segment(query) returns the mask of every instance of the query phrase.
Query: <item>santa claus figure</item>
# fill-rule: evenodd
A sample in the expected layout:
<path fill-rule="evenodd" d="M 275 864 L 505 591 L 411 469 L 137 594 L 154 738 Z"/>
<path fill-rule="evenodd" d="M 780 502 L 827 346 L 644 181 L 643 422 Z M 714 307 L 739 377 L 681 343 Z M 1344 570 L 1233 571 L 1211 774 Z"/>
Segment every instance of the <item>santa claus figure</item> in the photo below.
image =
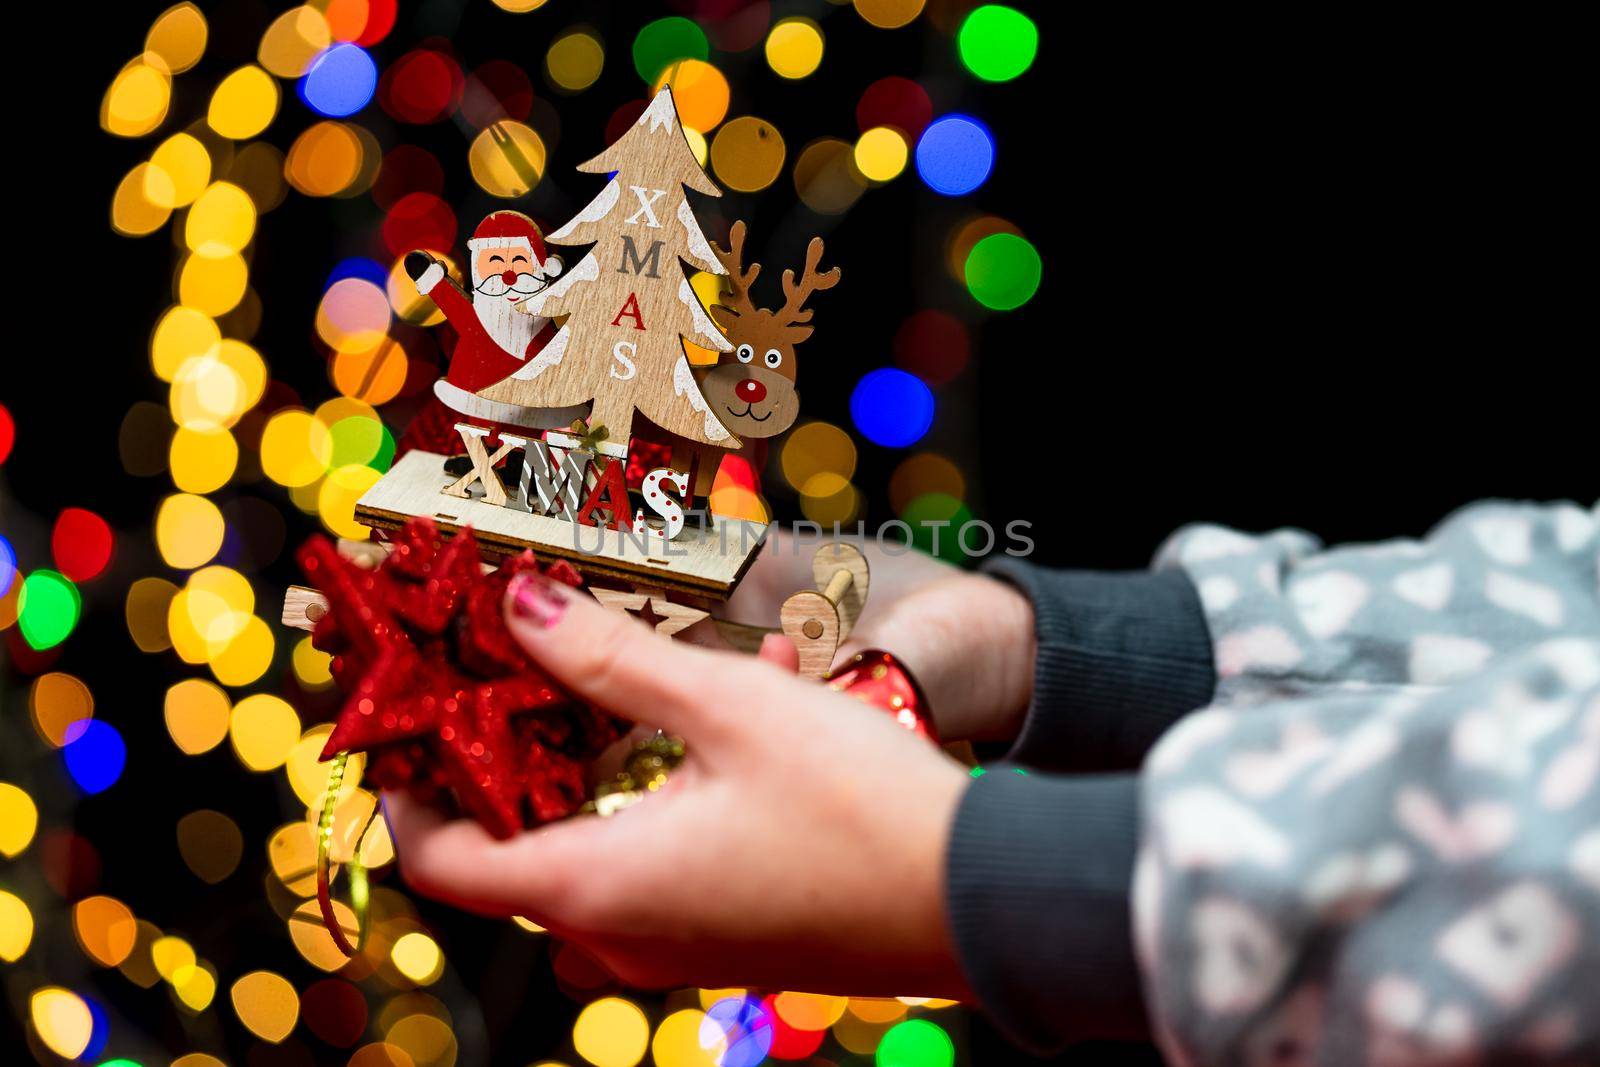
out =
<path fill-rule="evenodd" d="M 560 258 L 547 254 L 541 233 L 531 218 L 513 210 L 500 210 L 485 217 L 468 243 L 472 286 L 471 300 L 447 275 L 443 266 L 426 252 L 414 251 L 405 256 L 405 268 L 421 293 L 433 299 L 458 336 L 446 376 L 435 383 L 435 394 L 447 407 L 479 425 L 525 429 L 563 428 L 582 413 L 582 406 L 561 409 L 529 408 L 487 400 L 476 393 L 512 375 L 555 333 L 547 319 L 523 313 L 514 306 L 539 292 L 561 272 Z"/>

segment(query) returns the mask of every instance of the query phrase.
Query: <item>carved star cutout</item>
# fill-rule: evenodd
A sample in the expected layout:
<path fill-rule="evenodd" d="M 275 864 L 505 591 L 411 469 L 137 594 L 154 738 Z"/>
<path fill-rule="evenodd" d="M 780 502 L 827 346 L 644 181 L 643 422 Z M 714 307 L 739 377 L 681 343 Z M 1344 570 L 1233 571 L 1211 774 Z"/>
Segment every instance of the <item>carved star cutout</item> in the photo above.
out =
<path fill-rule="evenodd" d="M 660 590 L 644 587 L 631 592 L 594 588 L 589 590 L 601 604 L 610 609 L 634 615 L 652 627 L 656 633 L 669 637 L 709 616 L 709 612 L 692 606 L 673 603 Z"/>

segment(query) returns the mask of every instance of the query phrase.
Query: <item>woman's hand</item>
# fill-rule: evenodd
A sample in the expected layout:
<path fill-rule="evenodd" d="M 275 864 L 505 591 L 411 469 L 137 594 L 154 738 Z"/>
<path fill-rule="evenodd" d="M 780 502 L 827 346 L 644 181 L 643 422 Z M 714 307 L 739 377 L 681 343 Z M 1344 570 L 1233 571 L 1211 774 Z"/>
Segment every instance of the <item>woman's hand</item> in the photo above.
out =
<path fill-rule="evenodd" d="M 960 997 L 966 993 L 945 922 L 944 855 L 949 828 L 967 780 L 965 770 L 883 713 L 760 659 L 677 644 L 563 586 L 529 574 L 510 587 L 506 611 L 511 630 L 530 655 L 570 690 L 598 704 L 685 738 L 689 755 L 659 792 L 609 818 L 577 818 L 496 842 L 472 819 L 448 820 L 402 793 L 384 795 L 404 877 L 419 891 L 481 913 L 525 916 L 588 949 L 627 983 L 645 986 L 758 986 L 860 994 Z M 769 637 L 763 659 L 794 658 L 786 639 Z"/>
<path fill-rule="evenodd" d="M 899 658 L 922 684 L 942 738 L 949 740 L 1003 740 L 1015 737 L 1031 697 L 1035 646 L 1032 604 L 1010 585 L 985 576 L 967 573 L 910 548 L 892 553 L 872 542 L 851 540 L 867 558 L 871 575 L 869 597 L 853 632 L 841 646 L 835 665 L 865 648 L 880 647 Z M 810 559 L 826 539 L 783 533 L 757 559 L 729 604 L 730 618 L 758 625 L 774 626 L 783 601 L 797 591 L 814 588 Z"/>

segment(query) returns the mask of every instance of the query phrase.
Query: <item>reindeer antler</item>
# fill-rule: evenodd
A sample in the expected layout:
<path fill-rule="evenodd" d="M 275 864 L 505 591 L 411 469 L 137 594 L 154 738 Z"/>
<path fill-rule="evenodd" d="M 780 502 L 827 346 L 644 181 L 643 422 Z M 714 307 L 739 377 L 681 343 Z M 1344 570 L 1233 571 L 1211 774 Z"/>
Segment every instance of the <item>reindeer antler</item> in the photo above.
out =
<path fill-rule="evenodd" d="M 813 237 L 808 245 L 804 267 L 800 280 L 797 285 L 792 270 L 785 269 L 782 282 L 786 297 L 786 302 L 778 317 L 791 323 L 806 323 L 811 319 L 812 311 L 802 307 L 813 292 L 829 289 L 838 283 L 841 273 L 837 267 L 820 274 L 816 272 L 824 246 L 821 237 Z"/>
<path fill-rule="evenodd" d="M 719 259 L 728 273 L 731 303 L 719 302 L 717 306 L 738 316 L 754 314 L 756 310 L 750 296 L 750 289 L 761 269 L 760 264 L 752 263 L 747 270 L 742 268 L 744 245 L 747 234 L 745 223 L 741 219 L 732 225 L 729 235 L 729 250 L 725 251 L 719 246 L 713 246 Z"/>

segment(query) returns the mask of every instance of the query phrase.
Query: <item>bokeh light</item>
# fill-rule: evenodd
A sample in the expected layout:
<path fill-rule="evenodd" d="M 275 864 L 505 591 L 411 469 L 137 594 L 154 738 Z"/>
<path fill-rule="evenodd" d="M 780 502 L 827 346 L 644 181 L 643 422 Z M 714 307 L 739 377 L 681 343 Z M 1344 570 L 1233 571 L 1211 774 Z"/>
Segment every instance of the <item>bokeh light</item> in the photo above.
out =
<path fill-rule="evenodd" d="M 932 425 L 935 409 L 934 398 L 927 385 L 914 375 L 895 368 L 881 368 L 864 375 L 852 392 L 850 403 L 852 421 L 864 436 L 884 447 L 906 447 L 919 441 Z"/>
<path fill-rule="evenodd" d="M 197 755 L 215 748 L 228 734 L 231 710 L 231 703 L 225 691 L 219 686 L 207 680 L 192 678 L 182 680 L 169 687 L 164 699 L 164 718 L 169 735 L 180 750 L 189 755 Z"/>
<path fill-rule="evenodd" d="M 926 184 L 936 192 L 949 196 L 965 195 L 980 187 L 988 178 L 994 164 L 995 150 L 993 138 L 986 126 L 970 116 L 954 114 L 941 117 L 926 127 L 917 143 L 916 162 L 918 173 Z"/>
<path fill-rule="evenodd" d="M 261 66 L 281 78 L 296 79 L 304 75 L 314 61 L 333 41 L 326 16 L 312 4 L 304 4 L 282 12 L 269 26 L 260 41 L 257 58 Z"/>
<path fill-rule="evenodd" d="M 781 172 L 786 154 L 785 143 L 778 129 L 770 123 L 752 116 L 741 116 L 728 122 L 717 131 L 709 150 L 709 161 L 719 180 L 730 189 L 742 192 L 756 192 L 772 184 Z"/>
<path fill-rule="evenodd" d="M 271 694 L 257 693 L 244 698 L 233 707 L 230 718 L 229 734 L 236 755 L 247 769 L 258 772 L 271 771 L 283 765 L 301 735 L 300 720 L 293 707 L 281 698 Z"/>
<path fill-rule="evenodd" d="M 935 386 L 946 384 L 958 377 L 965 368 L 971 356 L 971 343 L 967 327 L 961 320 L 945 311 L 930 308 L 920 310 L 907 317 L 896 330 L 892 345 L 895 363 Z"/>
<path fill-rule="evenodd" d="M 142 58 L 131 61 L 118 72 L 102 100 L 100 122 L 103 129 L 115 135 L 125 137 L 140 137 L 153 131 L 165 120 L 171 100 L 171 73 L 156 55 L 152 63 Z"/>
<path fill-rule="evenodd" d="M 390 956 L 395 968 L 409 980 L 419 985 L 427 985 L 437 980 L 444 971 L 444 959 L 437 943 L 425 933 L 413 930 L 397 939 L 391 949 Z"/>
<path fill-rule="evenodd" d="M 978 302 L 993 310 L 1012 310 L 1025 304 L 1038 290 L 1042 273 L 1042 259 L 1032 244 L 1019 235 L 997 233 L 983 238 L 975 244 L 966 261 L 965 278 L 969 291 Z"/>
<path fill-rule="evenodd" d="M 221 547 L 225 531 L 224 520 L 217 506 L 206 497 L 179 492 L 166 498 L 158 510 L 156 522 L 157 548 L 168 565 L 180 569 L 191 569 L 202 566 L 213 558 Z"/>
<path fill-rule="evenodd" d="M 719 1067 L 756 1067 L 765 1060 L 773 1045 L 773 1026 L 771 1017 L 758 1000 L 744 996 L 736 996 L 715 1002 L 707 1010 L 700 1029 L 700 1041 L 703 1048 L 718 1050 Z"/>
<path fill-rule="evenodd" d="M 642 1060 L 649 1046 L 650 1026 L 644 1013 L 635 1003 L 618 997 L 604 997 L 586 1005 L 574 1022 L 572 1040 L 577 1053 L 596 1067 L 633 1067 Z"/>
<path fill-rule="evenodd" d="M 114 535 L 105 520 L 93 512 L 83 508 L 68 507 L 59 514 L 52 530 L 51 551 L 58 570 L 72 582 L 84 582 L 98 576 L 110 562 L 114 545 Z"/>
<path fill-rule="evenodd" d="M 194 3 L 183 2 L 166 9 L 153 22 L 146 36 L 145 51 L 159 58 L 169 74 L 176 75 L 188 70 L 197 64 L 203 55 L 208 41 L 209 33 L 206 18 Z"/>
<path fill-rule="evenodd" d="M 0 854 L 9 859 L 21 854 L 32 841 L 37 826 L 38 816 L 37 809 L 31 797 L 19 787 L 8 782 L 0 782 Z"/>
<path fill-rule="evenodd" d="M 50 1051 L 66 1059 L 75 1059 L 88 1048 L 93 1035 L 94 1021 L 88 1005 L 81 996 L 61 987 L 48 986 L 35 991 L 29 999 L 30 1013 L 34 1031 Z"/>
<path fill-rule="evenodd" d="M 276 82 L 268 72 L 252 64 L 239 68 L 229 75 L 218 85 L 211 98 L 207 118 L 209 125 L 221 136 L 236 140 L 248 139 L 262 132 L 276 116 L 280 99 L 280 92 Z"/>
<path fill-rule="evenodd" d="M 692 20 L 677 16 L 669 16 L 646 24 L 636 36 L 632 46 L 632 57 L 635 69 L 641 79 L 648 83 L 655 83 L 663 70 L 670 65 L 685 59 L 705 60 L 709 54 L 709 43 L 704 31 Z"/>
<path fill-rule="evenodd" d="M 377 66 L 369 54 L 360 46 L 350 43 L 337 43 L 323 51 L 312 63 L 299 84 L 299 94 L 307 106 L 320 114 L 333 118 L 347 117 L 361 110 L 370 101 L 377 86 L 378 78 Z"/>
<path fill-rule="evenodd" d="M 0 889 L 0 961 L 13 964 L 26 953 L 32 941 L 34 926 L 32 914 L 23 900 L 8 891 Z"/>
<path fill-rule="evenodd" d="M 718 68 L 702 60 L 692 58 L 679 60 L 668 65 L 652 85 L 652 95 L 669 84 L 682 127 L 707 134 L 724 119 L 732 93 L 726 78 Z"/>
<path fill-rule="evenodd" d="M 61 751 L 67 771 L 74 782 L 86 794 L 98 794 L 110 788 L 120 778 L 126 762 L 127 749 L 120 733 L 108 723 L 98 720 L 90 720 L 76 724 L 68 731 L 66 744 Z"/>
<path fill-rule="evenodd" d="M 863 132 L 878 126 L 886 126 L 899 130 L 908 141 L 915 141 L 933 118 L 933 106 L 926 90 L 915 81 L 899 76 L 888 76 L 872 83 L 862 95 L 856 109 L 858 128 Z"/>
<path fill-rule="evenodd" d="M 822 62 L 824 51 L 824 39 L 821 29 L 814 20 L 801 16 L 780 19 L 773 27 L 766 38 L 765 55 L 769 65 L 779 76 L 792 80 L 805 78 L 816 71 Z"/>
<path fill-rule="evenodd" d="M 134 915 L 124 903 L 112 897 L 97 895 L 79 900 L 73 907 L 73 928 L 80 947 L 94 962 L 104 967 L 115 967 L 128 957 L 134 948 L 136 928 Z"/>
<path fill-rule="evenodd" d="M 229 877 L 238 866 L 243 853 L 243 837 L 237 824 L 224 813 L 208 809 L 201 809 L 188 813 L 178 820 L 176 832 L 179 853 L 185 864 L 196 877 L 208 884 L 217 884 Z"/>
<path fill-rule="evenodd" d="M 897 1024 L 886 1033 L 878 1047 L 875 1062 L 877 1067 L 951 1067 L 954 1061 L 954 1048 L 948 1033 L 936 1024 L 924 1019 L 911 1019 Z"/>
<path fill-rule="evenodd" d="M 905 168 L 909 151 L 905 140 L 898 130 L 887 126 L 879 126 L 865 131 L 857 141 L 854 150 L 854 162 L 860 173 L 869 180 L 877 182 L 887 182 L 898 176 Z"/>
<path fill-rule="evenodd" d="M 269 971 L 255 971 L 241 977 L 231 986 L 230 997 L 236 1013 L 245 1027 L 262 1040 L 275 1044 L 282 1042 L 293 1030 L 299 1014 L 299 998 L 293 985 L 280 975 Z"/>
<path fill-rule="evenodd" d="M 17 606 L 18 629 L 29 646 L 36 650 L 50 649 L 64 641 L 77 625 L 82 608 L 81 598 L 75 584 L 63 575 L 53 570 L 41 569 L 29 574 L 22 583 Z"/>
<path fill-rule="evenodd" d="M 35 679 L 29 691 L 29 709 L 35 727 L 40 737 L 53 747 L 59 748 L 67 742 L 70 729 L 76 724 L 92 718 L 94 713 L 94 700 L 88 686 L 75 676 L 54 670 Z"/>
<path fill-rule="evenodd" d="M 853 144 L 837 138 L 823 137 L 810 143 L 801 152 L 793 168 L 793 178 L 798 196 L 807 207 L 821 214 L 839 214 L 849 209 L 867 188 L 866 180 L 855 165 Z"/>
<path fill-rule="evenodd" d="M 964 65 L 976 76 L 986 81 L 1001 82 L 1017 78 L 1033 64 L 1038 48 L 1038 30 L 1032 19 L 1014 8 L 997 4 L 987 4 L 974 9 L 963 22 L 957 36 L 959 54 Z"/>
<path fill-rule="evenodd" d="M 563 92 L 574 93 L 587 89 L 598 79 L 603 70 L 605 55 L 604 48 L 597 34 L 592 30 L 585 28 L 565 33 L 553 42 L 546 54 L 544 63 L 546 75 L 551 84 Z"/>
<path fill-rule="evenodd" d="M 474 138 L 468 153 L 469 168 L 474 180 L 486 193 L 503 198 L 518 198 L 526 195 L 541 179 L 545 170 L 546 152 L 543 142 L 537 133 L 526 124 L 511 120 L 503 120 L 489 125 Z"/>
<path fill-rule="evenodd" d="M 876 27 L 887 29 L 899 28 L 913 21 L 923 10 L 926 0 L 853 0 L 856 10 L 861 17 Z"/>

